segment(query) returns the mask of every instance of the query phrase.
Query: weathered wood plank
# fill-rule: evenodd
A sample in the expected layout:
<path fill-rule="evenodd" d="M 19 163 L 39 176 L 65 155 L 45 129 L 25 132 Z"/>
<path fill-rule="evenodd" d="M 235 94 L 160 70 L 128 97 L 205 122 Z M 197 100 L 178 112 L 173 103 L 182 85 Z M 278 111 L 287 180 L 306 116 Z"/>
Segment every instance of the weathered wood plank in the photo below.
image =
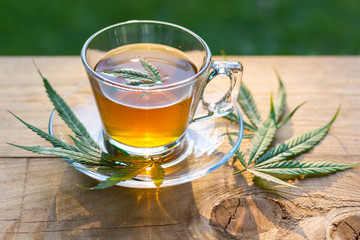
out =
<path fill-rule="evenodd" d="M 43 74 L 51 83 L 59 94 L 63 95 L 74 87 L 80 82 L 86 80 L 85 72 L 83 71 L 81 62 L 78 57 L 21 57 L 0 57 L 0 64 L 0 126 L 1 130 L 0 135 L 0 156 L 7 157 L 29 157 L 37 155 L 22 151 L 6 144 L 6 142 L 16 143 L 22 145 L 46 145 L 46 143 L 29 130 L 7 112 L 8 109 L 26 121 L 46 131 L 47 131 L 48 121 L 52 110 L 52 106 L 46 95 L 41 79 L 33 62 L 34 60 Z"/>
<path fill-rule="evenodd" d="M 318 232 L 333 231 L 332 221 L 341 222 L 344 217 L 352 219 L 357 217 L 360 209 L 360 191 L 357 185 L 349 184 L 349 180 L 356 182 L 360 180 L 359 170 L 355 169 L 322 178 L 313 178 L 301 180 L 298 184 L 302 189 L 296 190 L 280 187 L 273 189 L 260 182 L 256 186 L 252 183 L 249 176 L 231 176 L 234 167 L 226 165 L 213 173 L 193 182 L 176 187 L 161 189 L 157 197 L 156 190 L 142 190 L 117 187 L 101 191 L 84 191 L 75 185 L 93 186 L 95 181 L 85 176 L 58 160 L 42 158 L 31 158 L 29 159 L 3 159 L 0 165 L 8 167 L 2 169 L 1 176 L 7 171 L 8 175 L 0 184 L 1 191 L 9 193 L 2 200 L 0 207 L 1 211 L 1 233 L 3 237 L 30 237 L 34 238 L 55 237 L 63 238 L 72 237 L 96 237 L 111 238 L 120 234 L 131 239 L 140 236 L 154 238 L 163 238 L 176 239 L 180 236 L 190 239 L 194 237 L 214 239 L 235 236 L 248 238 L 256 236 L 261 239 L 279 239 L 285 236 L 292 236 L 297 239 L 314 237 L 314 232 Z"/>
<path fill-rule="evenodd" d="M 295 180 L 300 189 L 292 189 L 270 185 L 260 180 L 254 182 L 249 174 L 232 176 L 236 168 L 229 163 L 212 173 L 189 184 L 163 189 L 158 193 L 154 190 L 129 189 L 117 187 L 100 191 L 85 191 L 75 185 L 94 186 L 96 182 L 73 169 L 62 161 L 36 155 L 8 146 L 6 142 L 28 145 L 47 145 L 39 137 L 29 131 L 5 111 L 11 110 L 27 121 L 46 130 L 51 107 L 30 57 L 2 57 L 0 62 L 0 237 L 5 239 L 77 238 L 112 239 L 119 236 L 123 239 L 230 239 L 234 238 L 257 239 L 354 239 L 360 233 L 360 171 L 359 167 L 324 177 Z M 360 163 L 360 124 L 359 120 L 360 114 L 360 57 L 229 57 L 229 59 L 241 60 L 245 66 L 244 81 L 252 92 L 263 117 L 268 115 L 270 92 L 276 93 L 278 85 L 273 69 L 278 69 L 288 93 L 286 113 L 307 99 L 307 102 L 279 132 L 275 142 L 281 142 L 291 137 L 324 125 L 331 119 L 338 106 L 342 106 L 340 115 L 331 128 L 328 136 L 313 150 L 298 159 L 304 161 L 326 161 L 342 163 Z M 35 57 L 36 63 L 58 92 L 62 95 L 87 78 L 78 57 Z M 245 139 L 242 144 L 244 151 L 250 144 Z"/>

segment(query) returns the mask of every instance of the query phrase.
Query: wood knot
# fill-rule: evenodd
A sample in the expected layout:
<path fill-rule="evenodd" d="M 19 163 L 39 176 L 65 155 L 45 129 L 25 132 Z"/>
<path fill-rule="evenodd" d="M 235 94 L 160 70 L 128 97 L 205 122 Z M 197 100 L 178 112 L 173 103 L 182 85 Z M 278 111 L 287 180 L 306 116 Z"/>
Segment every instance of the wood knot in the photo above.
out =
<path fill-rule="evenodd" d="M 248 239 L 257 238 L 260 233 L 266 232 L 273 228 L 281 222 L 283 213 L 278 204 L 269 199 L 251 196 L 252 197 L 234 198 L 226 199 L 214 206 L 211 212 L 210 224 L 218 230 L 237 238 L 243 237 Z"/>
<path fill-rule="evenodd" d="M 360 214 L 358 213 L 359 214 L 343 217 L 345 218 L 338 219 L 337 221 L 332 223 L 331 226 L 330 238 L 336 240 L 344 239 L 353 240 L 360 240 Z"/>

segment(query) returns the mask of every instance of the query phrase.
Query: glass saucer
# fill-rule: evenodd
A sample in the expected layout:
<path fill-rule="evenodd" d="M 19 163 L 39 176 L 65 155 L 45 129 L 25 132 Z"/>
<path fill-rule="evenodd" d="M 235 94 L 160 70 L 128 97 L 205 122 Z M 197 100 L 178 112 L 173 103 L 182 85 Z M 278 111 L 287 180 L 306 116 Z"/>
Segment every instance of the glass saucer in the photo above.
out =
<path fill-rule="evenodd" d="M 217 169 L 231 158 L 240 145 L 243 135 L 243 127 L 242 118 L 239 110 L 237 107 L 234 113 L 238 116 L 239 120 L 238 126 L 223 118 L 216 118 L 198 121 L 191 123 L 185 135 L 185 143 L 186 147 L 180 157 L 164 164 L 165 171 L 166 175 L 161 187 L 172 186 L 189 182 L 199 178 Z M 87 81 L 80 84 L 65 96 L 65 100 L 96 142 L 104 151 L 102 125 L 89 83 Z M 73 144 L 68 135 L 73 135 L 71 131 L 54 110 L 49 118 L 49 133 L 54 136 L 64 141 Z M 137 177 L 127 181 L 118 183 L 118 186 L 137 188 L 156 188 L 149 175 L 138 175 Z M 88 170 L 87 166 L 77 163 L 67 162 L 81 172 L 99 181 L 105 181 L 109 176 L 104 174 Z M 207 95 L 207 99 L 211 98 L 211 87 L 215 92 L 220 92 L 216 87 L 209 84 L 206 89 Z M 233 135 L 234 146 L 230 145 L 226 132 L 237 132 L 238 136 Z M 200 116 L 204 115 L 199 104 L 196 116 Z"/>

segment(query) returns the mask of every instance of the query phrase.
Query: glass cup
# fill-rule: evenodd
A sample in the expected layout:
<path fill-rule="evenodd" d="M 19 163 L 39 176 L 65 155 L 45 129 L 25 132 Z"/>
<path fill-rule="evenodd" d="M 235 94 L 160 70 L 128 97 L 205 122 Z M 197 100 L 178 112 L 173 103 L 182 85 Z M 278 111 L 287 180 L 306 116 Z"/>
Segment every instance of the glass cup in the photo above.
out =
<path fill-rule="evenodd" d="M 209 47 L 198 35 L 183 27 L 168 23 L 156 21 L 130 21 L 110 26 L 99 31 L 90 37 L 85 43 L 81 52 L 81 58 L 88 76 L 101 118 L 103 126 L 104 140 L 107 150 L 114 153 L 115 149 L 122 149 L 133 155 L 150 156 L 162 156 L 177 148 L 183 144 L 186 131 L 191 122 L 220 117 L 232 112 L 238 97 L 242 73 L 242 66 L 240 62 L 232 61 L 213 61 Z M 96 66 L 103 58 L 106 53 L 120 47 L 138 43 L 158 44 L 179 50 L 189 58 L 197 71 L 191 76 L 167 85 L 146 86 L 142 85 L 137 86 L 120 83 L 112 78 L 95 71 Z M 210 103 L 204 100 L 203 95 L 206 85 L 218 75 L 227 75 L 230 83 L 227 91 L 222 98 L 215 102 Z M 206 111 L 205 115 L 195 118 L 195 113 L 200 103 Z"/>

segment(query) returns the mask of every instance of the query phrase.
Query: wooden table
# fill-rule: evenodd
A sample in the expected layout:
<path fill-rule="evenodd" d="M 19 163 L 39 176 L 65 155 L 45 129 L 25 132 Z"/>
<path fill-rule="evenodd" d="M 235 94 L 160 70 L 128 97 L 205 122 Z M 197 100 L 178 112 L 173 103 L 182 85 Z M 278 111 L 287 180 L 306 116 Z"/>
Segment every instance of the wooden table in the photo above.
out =
<path fill-rule="evenodd" d="M 33 59 L 56 90 L 63 95 L 80 82 L 87 79 L 79 57 L 1 57 L 0 63 L 0 238 L 5 239 L 192 239 L 230 239 L 234 238 L 255 239 L 358 239 L 360 235 L 360 167 L 319 178 L 308 178 L 295 181 L 299 189 L 284 187 L 273 188 L 254 184 L 252 176 L 248 174 L 232 176 L 233 168 L 226 164 L 208 175 L 190 183 L 163 189 L 157 195 L 156 190 L 131 189 L 119 187 L 98 191 L 87 191 L 79 188 L 75 185 L 94 186 L 96 181 L 80 173 L 64 162 L 48 157 L 33 154 L 5 144 L 9 142 L 24 145 L 36 145 L 47 146 L 48 144 L 29 130 L 5 110 L 10 110 L 31 124 L 46 130 L 52 106 L 46 95 L 40 78 L 33 64 Z M 288 95 L 286 113 L 304 101 L 308 101 L 279 132 L 275 139 L 276 144 L 298 134 L 326 125 L 341 104 L 341 112 L 325 139 L 314 149 L 296 159 L 303 161 L 326 161 L 340 163 L 355 163 L 360 161 L 360 57 L 240 57 L 228 57 L 242 61 L 245 69 L 243 80 L 252 92 L 263 116 L 268 115 L 270 92 L 276 93 L 278 85 L 273 69 L 277 69 L 283 79 Z M 250 143 L 245 139 L 241 147 L 246 150 Z"/>

